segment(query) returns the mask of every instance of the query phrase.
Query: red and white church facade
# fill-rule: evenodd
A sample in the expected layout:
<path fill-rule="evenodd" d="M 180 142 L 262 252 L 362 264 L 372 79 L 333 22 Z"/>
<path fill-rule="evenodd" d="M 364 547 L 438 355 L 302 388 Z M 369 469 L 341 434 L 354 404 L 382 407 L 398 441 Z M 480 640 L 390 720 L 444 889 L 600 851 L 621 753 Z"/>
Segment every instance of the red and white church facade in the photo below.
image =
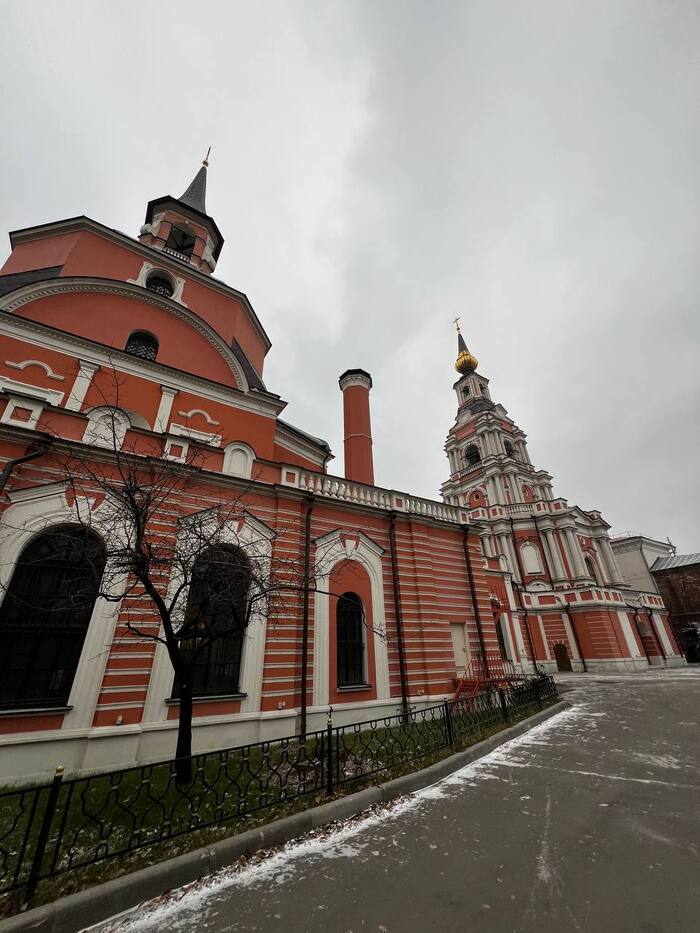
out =
<path fill-rule="evenodd" d="M 235 540 L 311 561 L 316 568 L 314 592 L 272 616 L 261 611 L 246 630 L 229 680 L 202 681 L 194 703 L 194 748 L 198 751 L 297 733 L 304 669 L 309 729 L 321 727 L 330 705 L 338 722 L 396 713 L 402 702 L 424 706 L 451 696 L 463 671 L 475 659 L 506 658 L 521 670 L 633 670 L 653 664 L 682 663 L 661 599 L 655 594 L 629 596 L 618 570 L 602 515 L 572 507 L 552 494 L 551 477 L 530 464 L 525 436 L 490 395 L 488 383 L 459 335 L 457 417 L 446 444 L 451 473 L 438 501 L 374 485 L 370 407 L 371 375 L 358 368 L 340 376 L 345 430 L 345 476 L 328 473 L 329 444 L 283 420 L 284 400 L 264 384 L 263 372 L 270 341 L 247 296 L 213 276 L 224 238 L 205 206 L 206 163 L 183 195 L 152 200 L 137 239 L 81 216 L 13 232 L 11 254 L 0 272 L 0 607 L 0 781 L 49 774 L 59 763 L 70 771 L 111 768 L 173 755 L 178 713 L 172 671 L 162 644 L 133 635 L 117 590 L 97 600 L 79 620 L 57 615 L 43 622 L 22 613 L 20 557 L 50 544 L 51 529 L 75 523 L 78 508 L 99 540 L 107 505 L 97 497 L 79 503 L 61 468 L 67 450 L 104 463 L 115 454 L 104 442 L 105 419 L 134 456 L 178 463 L 192 474 L 189 494 L 170 502 L 159 518 L 159 535 L 178 537 L 184 518 L 220 500 L 245 500 Z M 351 632 L 340 612 L 342 594 L 353 594 L 367 623 Z M 47 591 L 62 580 L 54 549 L 52 571 L 39 583 Z M 144 608 L 141 624 L 158 629 L 158 617 Z"/>

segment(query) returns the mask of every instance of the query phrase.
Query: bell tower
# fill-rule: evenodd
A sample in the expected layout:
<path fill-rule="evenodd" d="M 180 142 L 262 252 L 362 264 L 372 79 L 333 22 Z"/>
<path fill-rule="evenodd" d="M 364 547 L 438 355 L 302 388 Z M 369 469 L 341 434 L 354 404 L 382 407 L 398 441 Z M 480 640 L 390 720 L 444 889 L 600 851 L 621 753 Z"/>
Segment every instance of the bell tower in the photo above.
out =
<path fill-rule="evenodd" d="M 214 271 L 224 240 L 213 218 L 207 214 L 205 203 L 209 151 L 200 168 L 185 192 L 178 198 L 168 195 L 148 202 L 145 222 L 140 231 L 139 240 L 143 243 L 164 252 L 170 257 L 187 264 L 206 274 L 210 274 Z"/>
<path fill-rule="evenodd" d="M 478 360 L 469 350 L 462 335 L 458 318 L 456 319 L 458 352 L 454 367 L 461 376 L 454 385 L 458 405 L 456 421 L 449 433 L 445 447 L 450 465 L 450 478 L 442 487 L 443 498 L 451 504 L 476 508 L 499 505 L 503 506 L 552 498 L 551 476 L 544 471 L 536 471 L 530 461 L 524 432 L 509 418 L 505 408 L 492 400 L 488 378 L 477 371 Z"/>

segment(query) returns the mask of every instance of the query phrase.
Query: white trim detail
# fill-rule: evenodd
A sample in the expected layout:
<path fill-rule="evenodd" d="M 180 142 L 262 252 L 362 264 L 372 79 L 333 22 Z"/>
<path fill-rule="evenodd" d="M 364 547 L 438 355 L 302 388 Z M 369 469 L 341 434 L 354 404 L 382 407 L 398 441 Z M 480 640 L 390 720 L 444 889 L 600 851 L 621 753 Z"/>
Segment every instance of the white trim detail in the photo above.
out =
<path fill-rule="evenodd" d="M 78 373 L 72 387 L 65 405 L 66 410 L 80 411 L 93 377 L 100 367 L 99 364 L 89 361 L 80 360 Z"/>
<path fill-rule="evenodd" d="M 0 419 L 0 423 L 31 429 L 35 429 L 44 409 L 44 405 L 43 401 L 37 401 L 20 396 L 10 395 L 4 410 Z M 16 415 L 17 410 L 21 410 L 30 412 L 29 418 L 22 418 Z"/>
<path fill-rule="evenodd" d="M 362 532 L 345 533 L 340 530 L 336 530 L 316 540 L 316 550 L 315 565 L 317 590 L 315 596 L 314 619 L 314 659 L 313 706 L 327 706 L 329 701 L 329 645 L 330 599 L 328 594 L 331 572 L 334 566 L 344 560 L 356 561 L 362 565 L 369 575 L 371 585 L 376 687 L 377 701 L 390 699 L 389 671 L 384 602 L 384 588 L 381 556 L 385 550 Z"/>
<path fill-rule="evenodd" d="M 5 360 L 5 365 L 14 369 L 23 370 L 30 366 L 37 366 L 41 368 L 48 378 L 58 381 L 64 381 L 65 377 L 53 371 L 49 365 L 43 361 L 33 359 L 29 359 L 21 362 L 14 362 L 9 360 Z"/>
<path fill-rule="evenodd" d="M 241 442 L 234 442 L 227 445 L 224 450 L 223 472 L 230 475 L 237 476 L 248 479 L 251 479 L 253 463 L 255 459 L 255 453 L 251 447 Z"/>
<path fill-rule="evenodd" d="M 675 652 L 672 646 L 665 627 L 663 624 L 659 613 L 654 610 L 651 614 L 651 623 L 655 628 L 662 644 L 667 658 L 675 655 Z"/>
<path fill-rule="evenodd" d="M 196 415 L 201 415 L 209 425 L 215 426 L 219 426 L 220 422 L 213 419 L 204 409 L 193 408 L 190 412 L 180 411 L 176 413 L 185 418 L 190 418 Z"/>
<path fill-rule="evenodd" d="M 184 307 L 188 307 L 182 297 L 186 279 L 177 276 L 168 270 L 145 261 L 142 266 L 137 279 L 128 279 L 127 283 L 137 285 L 143 288 L 147 288 L 147 279 L 151 273 L 157 273 L 170 281 L 173 287 L 173 293 L 171 300 L 176 301 Z"/>
<path fill-rule="evenodd" d="M 155 419 L 153 429 L 155 432 L 164 433 L 168 430 L 169 421 L 175 396 L 178 394 L 178 389 L 165 385 L 161 385 L 161 397 L 158 410 Z"/>
<path fill-rule="evenodd" d="M 23 490 L 21 496 L 13 493 L 12 504 L 0 518 L 0 593 L 5 593 L 21 551 L 31 539 L 56 524 L 80 522 L 100 534 L 102 525 L 100 511 L 108 507 L 106 500 L 93 512 L 94 501 L 78 497 L 71 508 L 66 501 L 67 486 L 63 483 L 53 483 L 46 486 Z M 96 601 L 86 634 L 67 705 L 74 707 L 63 716 L 63 731 L 90 727 L 92 722 L 121 604 L 120 600 L 112 601 L 124 588 L 125 576 L 112 573 L 108 568 L 105 572 L 105 578 L 111 581 L 109 599 L 100 597 Z"/>
<path fill-rule="evenodd" d="M 63 399 L 65 393 L 57 390 L 32 385 L 17 381 L 5 376 L 0 376 L 0 389 L 8 394 L 15 393 L 22 396 L 28 396 L 35 399 L 40 399 L 52 405 L 59 406 Z"/>
<path fill-rule="evenodd" d="M 23 306 L 41 298 L 59 294 L 72 294 L 81 293 L 106 294 L 135 299 L 162 309 L 172 316 L 184 321 L 209 342 L 226 362 L 234 377 L 238 388 L 245 393 L 249 393 L 249 386 L 242 367 L 232 350 L 213 328 L 197 315 L 179 303 L 135 284 L 113 280 L 84 277 L 72 279 L 68 277 L 51 280 L 28 285 L 9 293 L 0 300 L 0 309 L 11 313 Z"/>
<path fill-rule="evenodd" d="M 82 438 L 83 443 L 116 451 L 121 449 L 127 430 L 131 425 L 129 417 L 119 408 L 108 406 L 102 406 L 91 409 L 88 415 L 88 422 Z"/>
<path fill-rule="evenodd" d="M 196 430 L 187 426 L 175 423 L 171 423 L 169 427 L 169 433 L 173 435 L 182 436 L 211 446 L 220 447 L 222 436 L 217 434 Z"/>
<path fill-rule="evenodd" d="M 243 513 L 241 522 L 237 528 L 233 522 L 226 523 L 219 529 L 211 529 L 217 518 L 212 509 L 189 517 L 184 523 L 178 548 L 185 554 L 193 552 L 186 540 L 188 534 L 202 535 L 212 543 L 231 544 L 239 547 L 248 556 L 263 562 L 270 560 L 275 532 L 248 512 Z M 262 606 L 252 615 L 244 637 L 238 690 L 248 695 L 241 701 L 241 715 L 258 711 L 261 701 L 267 622 L 266 606 Z M 157 643 L 144 710 L 144 723 L 166 721 L 169 709 L 164 702 L 171 696 L 174 675 L 165 644 Z M 173 612 L 173 620 L 176 624 L 183 619 L 186 608 L 188 588 L 184 589 L 183 595 Z M 182 579 L 181 573 L 174 572 L 170 579 L 165 601 L 170 603 Z"/>
<path fill-rule="evenodd" d="M 632 631 L 628 615 L 626 611 L 618 609 L 617 614 L 626 644 L 628 653 L 630 657 L 635 658 L 643 657 L 644 655 L 642 651 L 639 647 Z"/>

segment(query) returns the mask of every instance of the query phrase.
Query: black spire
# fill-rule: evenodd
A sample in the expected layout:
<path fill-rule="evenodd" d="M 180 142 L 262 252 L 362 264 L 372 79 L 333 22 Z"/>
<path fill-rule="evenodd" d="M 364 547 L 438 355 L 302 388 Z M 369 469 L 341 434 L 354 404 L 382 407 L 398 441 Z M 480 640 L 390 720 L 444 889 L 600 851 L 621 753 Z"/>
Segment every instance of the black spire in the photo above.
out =
<path fill-rule="evenodd" d="M 178 200 L 203 214 L 206 214 L 205 200 L 206 192 L 207 170 L 208 163 L 205 159 L 202 165 L 187 189 Z"/>

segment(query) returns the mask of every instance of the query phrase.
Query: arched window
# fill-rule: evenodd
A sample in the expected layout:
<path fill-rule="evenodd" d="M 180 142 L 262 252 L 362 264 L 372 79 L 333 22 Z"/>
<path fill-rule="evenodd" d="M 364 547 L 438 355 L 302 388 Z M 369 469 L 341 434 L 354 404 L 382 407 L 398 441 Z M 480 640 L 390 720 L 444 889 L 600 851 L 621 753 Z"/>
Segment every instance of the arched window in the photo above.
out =
<path fill-rule="evenodd" d="M 504 447 L 506 455 L 511 458 L 515 456 L 515 451 L 513 445 L 507 438 L 504 442 Z"/>
<path fill-rule="evenodd" d="M 523 501 L 526 503 L 530 503 L 534 501 L 535 497 L 532 488 L 528 485 L 523 485 Z"/>
<path fill-rule="evenodd" d="M 542 573 L 542 564 L 540 558 L 540 553 L 538 547 L 527 541 L 521 545 L 521 554 L 524 570 L 526 574 L 535 574 Z"/>
<path fill-rule="evenodd" d="M 478 446 L 474 444 L 470 444 L 465 451 L 465 460 L 470 467 L 478 464 L 481 460 L 481 455 Z"/>
<path fill-rule="evenodd" d="M 181 648 L 185 662 L 190 667 L 193 696 L 206 696 L 237 693 L 239 685 L 243 637 L 248 620 L 248 604 L 251 581 L 250 563 L 243 551 L 236 546 L 218 545 L 207 549 L 198 557 L 193 566 L 184 623 L 179 633 Z M 179 693 L 177 681 L 174 688 L 174 696 Z"/>
<path fill-rule="evenodd" d="M 196 240 L 195 234 L 185 228 L 176 226 L 172 226 L 170 233 L 166 242 L 166 247 L 175 251 L 187 257 L 191 256 L 193 252 Z"/>
<path fill-rule="evenodd" d="M 155 362 L 159 347 L 159 341 L 155 336 L 145 331 L 135 331 L 130 334 L 125 346 L 125 352 L 143 359 Z"/>
<path fill-rule="evenodd" d="M 105 566 L 105 552 L 101 539 L 79 525 L 55 526 L 31 540 L 21 552 L 0 609 L 0 708 L 25 708 L 51 706 L 63 706 L 67 704 Z"/>
<path fill-rule="evenodd" d="M 156 270 L 149 273 L 146 278 L 145 284 L 147 289 L 168 298 L 172 297 L 175 291 L 175 282 L 168 272 L 161 270 Z"/>
<path fill-rule="evenodd" d="M 602 585 L 596 565 L 592 558 L 588 557 L 585 557 L 585 564 L 588 572 L 588 576 L 595 580 L 598 585 Z"/>
<path fill-rule="evenodd" d="M 337 687 L 360 685 L 364 683 L 364 672 L 363 609 L 360 597 L 354 593 L 348 591 L 339 598 L 336 611 L 337 631 Z"/>

